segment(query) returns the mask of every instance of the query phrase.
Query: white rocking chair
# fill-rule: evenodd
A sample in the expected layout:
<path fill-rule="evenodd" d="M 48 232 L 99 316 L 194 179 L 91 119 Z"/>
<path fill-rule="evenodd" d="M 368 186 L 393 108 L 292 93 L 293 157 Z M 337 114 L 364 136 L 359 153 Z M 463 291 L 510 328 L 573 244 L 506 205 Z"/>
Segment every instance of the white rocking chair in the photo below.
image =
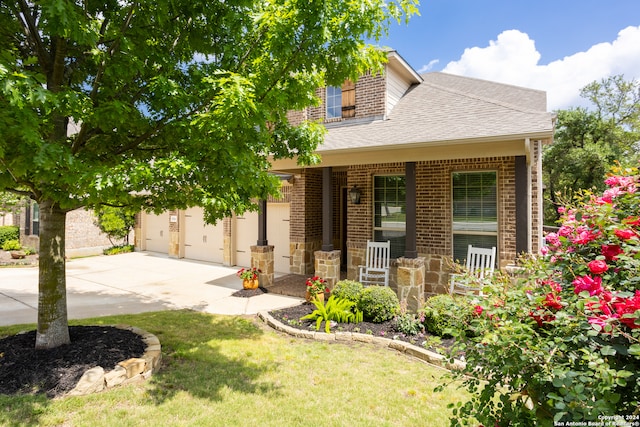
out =
<path fill-rule="evenodd" d="M 468 245 L 468 250 L 465 267 L 466 273 L 474 276 L 480 280 L 492 275 L 495 268 L 496 252 L 496 248 L 487 249 L 475 247 Z M 482 296 L 482 290 L 477 287 L 467 285 L 461 281 L 463 274 L 452 274 L 450 278 L 450 293 L 462 295 L 477 295 Z"/>
<path fill-rule="evenodd" d="M 390 245 L 390 241 L 384 242 L 374 242 L 368 241 L 367 246 L 365 260 L 365 265 L 359 265 L 359 282 L 363 284 L 363 285 L 374 284 L 389 286 Z"/>

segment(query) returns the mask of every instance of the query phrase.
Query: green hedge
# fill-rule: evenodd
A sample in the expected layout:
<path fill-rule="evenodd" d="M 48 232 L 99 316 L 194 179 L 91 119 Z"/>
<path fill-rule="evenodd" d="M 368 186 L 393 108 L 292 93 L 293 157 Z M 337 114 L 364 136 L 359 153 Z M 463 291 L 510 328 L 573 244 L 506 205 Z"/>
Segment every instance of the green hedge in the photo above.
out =
<path fill-rule="evenodd" d="M 0 226 L 0 246 L 1 248 L 5 241 L 10 240 L 19 240 L 19 226 Z"/>

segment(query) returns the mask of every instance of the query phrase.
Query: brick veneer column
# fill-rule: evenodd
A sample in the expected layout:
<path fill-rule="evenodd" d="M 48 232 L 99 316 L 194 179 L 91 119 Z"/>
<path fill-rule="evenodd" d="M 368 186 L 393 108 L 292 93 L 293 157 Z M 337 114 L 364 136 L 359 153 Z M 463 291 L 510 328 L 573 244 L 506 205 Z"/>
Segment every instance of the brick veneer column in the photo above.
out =
<path fill-rule="evenodd" d="M 268 245 L 266 246 L 251 246 L 251 267 L 259 269 L 261 272 L 259 275 L 259 286 L 266 288 L 272 285 L 274 281 L 274 245 Z"/>
<path fill-rule="evenodd" d="M 425 258 L 408 258 L 402 257 L 397 259 L 398 266 L 397 271 L 397 292 L 401 303 L 406 304 L 407 310 L 415 313 L 421 306 L 424 301 L 425 281 Z"/>
<path fill-rule="evenodd" d="M 331 291 L 338 280 L 340 279 L 340 269 L 341 251 L 337 250 L 331 251 L 318 251 L 314 252 L 315 264 L 315 271 L 314 275 L 323 278 L 327 283 L 327 285 Z"/>

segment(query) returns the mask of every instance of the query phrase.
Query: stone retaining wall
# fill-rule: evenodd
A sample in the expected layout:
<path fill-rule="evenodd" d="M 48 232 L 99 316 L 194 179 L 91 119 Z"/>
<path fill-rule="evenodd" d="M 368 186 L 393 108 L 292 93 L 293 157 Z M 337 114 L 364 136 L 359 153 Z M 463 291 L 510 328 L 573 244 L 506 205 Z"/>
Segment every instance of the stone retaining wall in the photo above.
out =
<path fill-rule="evenodd" d="M 156 336 L 138 328 L 124 325 L 115 325 L 116 328 L 128 330 L 141 336 L 143 341 L 146 345 L 146 349 L 140 358 L 132 358 L 118 363 L 114 369 L 105 373 L 104 368 L 99 366 L 90 369 L 85 372 L 74 389 L 68 392 L 65 396 L 79 396 L 99 392 L 114 387 L 148 379 L 159 369 L 161 358 L 161 344 Z"/>
<path fill-rule="evenodd" d="M 350 332 L 342 332 L 328 333 L 297 329 L 283 324 L 274 318 L 267 312 L 259 312 L 258 317 L 268 325 L 278 331 L 283 332 L 295 337 L 317 340 L 318 341 L 334 341 L 343 342 L 352 341 L 375 344 L 384 347 L 388 347 L 407 355 L 415 357 L 426 362 L 448 369 L 464 369 L 465 363 L 457 359 L 453 365 L 448 363 L 446 357 L 432 351 L 414 345 L 404 341 L 390 339 L 366 334 Z"/>

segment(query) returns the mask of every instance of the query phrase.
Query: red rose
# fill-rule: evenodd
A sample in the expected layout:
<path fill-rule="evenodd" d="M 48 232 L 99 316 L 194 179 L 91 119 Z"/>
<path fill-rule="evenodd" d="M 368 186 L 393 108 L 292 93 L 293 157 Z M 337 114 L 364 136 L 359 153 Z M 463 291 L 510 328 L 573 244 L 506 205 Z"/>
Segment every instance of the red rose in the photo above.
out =
<path fill-rule="evenodd" d="M 590 270 L 592 274 L 598 275 L 603 273 L 607 271 L 608 270 L 608 266 L 604 260 L 594 260 L 588 263 L 589 270 Z"/>
<path fill-rule="evenodd" d="M 633 238 L 637 236 L 635 232 L 636 231 L 634 231 L 630 229 L 618 229 L 614 232 L 616 236 L 622 240 L 628 240 Z"/>
<path fill-rule="evenodd" d="M 601 246 L 602 254 L 605 256 L 606 260 L 611 261 L 617 260 L 617 255 L 618 255 L 624 252 L 623 251 L 620 247 L 619 245 L 603 245 Z"/>

